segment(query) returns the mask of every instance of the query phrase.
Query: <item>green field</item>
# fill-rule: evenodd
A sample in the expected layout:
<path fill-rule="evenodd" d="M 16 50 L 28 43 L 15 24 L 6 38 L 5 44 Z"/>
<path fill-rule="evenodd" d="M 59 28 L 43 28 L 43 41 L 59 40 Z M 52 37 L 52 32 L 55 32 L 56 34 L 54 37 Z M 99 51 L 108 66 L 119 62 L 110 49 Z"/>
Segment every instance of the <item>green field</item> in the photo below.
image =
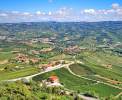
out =
<path fill-rule="evenodd" d="M 14 56 L 11 52 L 0 52 L 0 61 L 7 60 Z"/>
<path fill-rule="evenodd" d="M 17 78 L 30 75 L 34 74 L 38 72 L 38 69 L 35 67 L 29 67 L 16 71 L 5 72 L 5 71 L 0 72 L 0 77 L 1 75 L 0 80 L 0 81 L 3 80 L 5 80 Z"/>
<path fill-rule="evenodd" d="M 84 62 L 86 67 L 87 68 L 91 69 L 93 73 L 106 77 L 112 79 L 122 81 L 122 66 L 121 68 L 122 64 L 122 58 L 115 55 L 105 53 L 101 52 L 83 52 L 83 53 L 78 55 L 81 57 L 78 57 L 83 59 L 78 59 Z M 112 68 L 110 69 L 103 66 L 108 64 L 112 64 Z M 85 65 L 82 65 L 82 69 L 83 67 Z M 73 71 L 77 70 L 79 70 L 74 68 L 75 70 Z"/>
<path fill-rule="evenodd" d="M 120 57 L 111 53 L 106 53 L 101 51 L 97 52 L 93 52 L 89 51 L 90 52 L 82 52 L 80 56 L 82 56 L 84 59 L 85 60 L 89 62 L 97 65 L 101 65 L 101 66 L 105 64 L 110 64 L 118 66 L 122 66 L 122 57 Z"/>
<path fill-rule="evenodd" d="M 93 69 L 91 69 L 87 66 L 80 64 L 76 64 L 78 63 L 71 65 L 70 68 L 75 74 L 80 75 L 91 75 L 95 73 L 91 70 Z"/>
<path fill-rule="evenodd" d="M 121 73 L 115 73 L 113 69 L 111 70 L 107 70 L 102 67 L 103 66 L 91 65 L 92 66 L 88 65 L 78 64 L 74 64 L 70 66 L 70 68 L 75 74 L 87 77 L 94 79 L 98 80 L 96 79 L 104 81 L 106 81 L 95 76 L 96 75 L 100 75 L 111 79 L 120 80 L 121 82 Z"/>
<path fill-rule="evenodd" d="M 116 95 L 120 92 L 122 91 L 120 90 L 115 88 L 102 84 L 96 84 L 95 82 L 80 78 L 69 73 L 67 69 L 62 68 L 62 69 L 54 71 L 41 75 L 39 75 L 33 78 L 34 81 L 40 81 L 47 78 L 52 75 L 57 75 L 59 78 L 61 83 L 63 83 L 66 88 L 77 91 L 78 90 L 81 92 L 85 93 L 86 92 L 92 92 L 97 94 L 101 97 L 102 95 L 102 97 L 106 97 L 112 95 Z"/>
<path fill-rule="evenodd" d="M 54 100 L 73 100 L 73 97 L 72 96 L 64 95 L 60 95 L 54 92 L 54 93 L 46 91 L 47 90 L 42 89 L 38 83 L 30 82 L 32 83 L 27 85 L 23 83 L 20 81 L 16 81 L 18 82 L 8 82 L 10 83 L 5 82 L 1 82 L 0 85 L 0 100 L 51 100 L 49 99 Z M 51 99 L 52 98 L 54 99 Z"/>

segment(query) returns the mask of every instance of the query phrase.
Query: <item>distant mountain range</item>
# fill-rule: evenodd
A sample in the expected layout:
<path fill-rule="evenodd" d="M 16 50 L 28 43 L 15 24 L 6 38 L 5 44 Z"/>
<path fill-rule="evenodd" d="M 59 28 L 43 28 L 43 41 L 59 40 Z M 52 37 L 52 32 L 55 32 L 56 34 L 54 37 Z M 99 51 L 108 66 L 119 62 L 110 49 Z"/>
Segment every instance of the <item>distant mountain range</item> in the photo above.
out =
<path fill-rule="evenodd" d="M 79 40 L 84 41 L 90 41 L 91 43 L 91 40 L 96 42 L 97 43 L 101 43 L 99 44 L 106 42 L 104 43 L 109 43 L 109 44 L 117 42 L 121 42 L 122 40 L 122 21 L 107 21 L 103 22 L 32 22 L 14 23 L 1 23 L 0 26 L 0 37 L 4 36 L 13 38 L 17 38 L 21 39 L 25 38 L 28 39 L 33 38 L 46 37 L 50 38 L 51 37 L 55 37 L 60 40 L 65 41 L 65 40 L 70 41 L 70 40 L 75 41 Z"/>

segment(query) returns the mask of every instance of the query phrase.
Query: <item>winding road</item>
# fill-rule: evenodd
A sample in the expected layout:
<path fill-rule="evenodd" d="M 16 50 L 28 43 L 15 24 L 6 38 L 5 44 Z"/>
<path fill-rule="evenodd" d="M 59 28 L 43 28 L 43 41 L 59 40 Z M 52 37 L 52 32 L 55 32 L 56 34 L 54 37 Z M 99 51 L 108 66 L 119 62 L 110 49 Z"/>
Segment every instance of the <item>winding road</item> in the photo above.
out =
<path fill-rule="evenodd" d="M 113 85 L 105 82 L 99 81 L 93 79 L 87 78 L 83 76 L 78 75 L 73 72 L 72 71 L 69 67 L 68 65 L 67 68 L 68 70 L 71 74 L 84 79 L 96 82 L 96 84 L 101 83 L 115 88 L 122 90 L 122 88 L 118 86 Z"/>
<path fill-rule="evenodd" d="M 72 61 L 68 64 L 60 64 L 53 67 L 49 68 L 44 71 L 40 72 L 39 73 L 27 76 L 18 78 L 7 80 L 5 80 L 3 81 L 12 82 L 24 79 L 29 80 L 38 75 L 45 74 L 43 73 L 51 72 L 51 71 L 59 69 L 64 67 L 67 68 L 70 73 L 75 76 L 88 80 L 96 82 L 96 84 L 101 83 L 107 85 L 108 85 L 115 88 L 120 89 L 122 90 L 122 88 L 108 83 L 96 80 L 92 79 L 82 76 L 78 75 L 73 72 L 72 71 L 69 67 L 71 65 L 75 63 L 75 62 Z M 81 61 L 80 63 L 82 63 Z"/>
<path fill-rule="evenodd" d="M 53 67 L 49 68 L 44 71 L 40 72 L 39 73 L 27 76 L 18 78 L 7 80 L 5 80 L 3 81 L 12 82 L 24 79 L 29 80 L 38 75 L 45 74 L 43 73 L 51 72 L 51 71 L 59 69 L 65 67 L 72 65 L 74 62 L 70 62 L 69 64 L 60 64 Z"/>
<path fill-rule="evenodd" d="M 44 74 L 45 73 L 50 72 L 54 70 L 60 69 L 64 67 L 73 75 L 84 79 L 96 82 L 95 84 L 97 84 L 101 83 L 115 88 L 120 89 L 122 90 L 122 88 L 111 84 L 96 80 L 92 79 L 82 76 L 76 74 L 71 70 L 69 66 L 75 63 L 76 62 L 71 61 L 70 63 L 66 64 L 60 64 L 53 67 L 49 68 L 44 71 L 40 72 L 39 73 L 27 76 L 14 79 L 6 80 L 3 81 L 12 82 L 24 79 L 28 80 L 28 81 L 34 77 L 38 75 Z M 81 94 L 79 94 L 79 97 L 85 100 L 97 100 L 99 99 L 91 98 L 92 97 L 87 97 Z M 80 63 L 82 63 L 81 61 Z"/>

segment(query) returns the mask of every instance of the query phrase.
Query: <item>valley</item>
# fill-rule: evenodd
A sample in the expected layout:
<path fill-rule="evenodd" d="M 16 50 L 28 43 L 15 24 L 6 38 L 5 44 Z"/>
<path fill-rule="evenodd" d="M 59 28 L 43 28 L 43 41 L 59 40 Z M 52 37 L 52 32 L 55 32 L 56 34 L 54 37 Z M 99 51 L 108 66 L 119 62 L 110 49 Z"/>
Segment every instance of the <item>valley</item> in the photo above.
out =
<path fill-rule="evenodd" d="M 122 98 L 121 91 L 122 93 L 122 43 L 121 39 L 122 26 L 122 22 L 117 21 L 113 22 L 109 21 L 107 22 L 42 22 L 8 23 L 0 24 L 0 99 L 4 100 L 8 100 L 8 98 L 17 98 L 21 97 L 26 99 L 24 100 L 48 100 L 52 97 L 57 98 L 56 100 L 73 100 L 73 98 L 79 98 L 78 100 L 83 99 L 83 97 L 87 97 L 98 100 L 121 100 Z"/>

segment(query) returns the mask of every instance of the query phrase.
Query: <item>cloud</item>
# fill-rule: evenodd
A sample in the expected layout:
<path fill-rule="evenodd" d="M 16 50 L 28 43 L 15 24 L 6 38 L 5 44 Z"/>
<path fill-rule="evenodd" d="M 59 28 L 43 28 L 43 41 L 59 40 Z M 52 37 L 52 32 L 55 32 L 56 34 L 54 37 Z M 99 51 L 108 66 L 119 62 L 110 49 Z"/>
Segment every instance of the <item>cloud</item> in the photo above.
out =
<path fill-rule="evenodd" d="M 10 13 L 17 14 L 20 12 L 18 11 L 13 11 Z"/>
<path fill-rule="evenodd" d="M 34 13 L 27 12 L 11 11 L 0 11 L 0 22 L 4 23 L 7 22 L 26 22 L 24 21 L 28 22 L 33 21 L 35 22 L 40 21 L 91 21 L 89 22 L 96 21 L 120 21 L 118 20 L 122 21 L 122 8 L 119 4 L 115 3 L 112 4 L 110 9 L 83 9 L 80 11 L 76 11 L 75 9 L 66 7 L 62 7 L 54 11 L 50 11 L 46 12 L 42 11 L 39 10 Z"/>
<path fill-rule="evenodd" d="M 81 10 L 81 15 L 84 16 L 84 20 L 91 21 L 122 21 L 122 8 L 118 3 L 114 3 L 113 2 L 112 7 L 111 9 L 99 9 L 101 10 L 94 9 L 87 9 Z"/>
<path fill-rule="evenodd" d="M 30 15 L 30 13 L 28 12 L 24 12 L 23 15 Z"/>
<path fill-rule="evenodd" d="M 86 9 L 85 8 L 84 13 L 89 14 L 95 14 L 95 10 L 93 9 Z"/>
<path fill-rule="evenodd" d="M 51 10 L 50 12 L 49 10 L 48 15 L 51 16 L 52 14 Z"/>
<path fill-rule="evenodd" d="M 112 6 L 113 9 L 117 9 L 121 7 L 120 6 L 118 3 L 113 3 Z"/>
<path fill-rule="evenodd" d="M 9 16 L 5 13 L 0 13 L 1 18 L 2 17 L 4 17 Z"/>
<path fill-rule="evenodd" d="M 72 8 L 63 7 L 58 10 L 56 12 L 57 15 L 65 17 L 76 13 L 72 10 L 74 9 Z"/>
<path fill-rule="evenodd" d="M 37 15 L 41 15 L 42 14 L 41 11 L 37 11 L 36 13 Z"/>

